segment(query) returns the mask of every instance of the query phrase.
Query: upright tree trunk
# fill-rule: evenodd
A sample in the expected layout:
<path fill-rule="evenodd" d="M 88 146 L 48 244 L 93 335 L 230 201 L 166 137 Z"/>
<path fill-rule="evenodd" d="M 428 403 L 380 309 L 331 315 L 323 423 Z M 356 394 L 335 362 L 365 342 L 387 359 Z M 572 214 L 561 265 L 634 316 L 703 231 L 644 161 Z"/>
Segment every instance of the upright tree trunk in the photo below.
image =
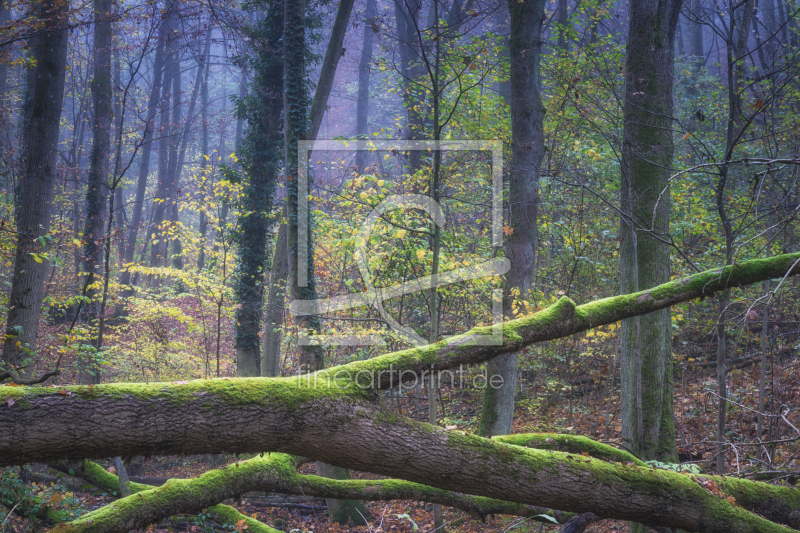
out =
<path fill-rule="evenodd" d="M 97 279 L 101 272 L 106 204 L 109 188 L 108 180 L 110 165 L 110 154 L 113 112 L 111 40 L 112 34 L 112 2 L 108 0 L 94 0 L 95 21 L 93 58 L 94 66 L 94 77 L 91 83 L 92 105 L 92 146 L 86 196 L 86 217 L 84 229 L 84 247 L 83 258 L 85 271 Z"/>
<path fill-rule="evenodd" d="M 270 279 L 262 349 L 262 375 L 278 375 L 280 368 L 280 352 L 285 314 L 285 301 L 286 285 L 289 275 L 289 261 L 288 224 L 281 224 L 277 236 Z M 338 62 L 343 53 L 343 36 L 349 21 L 349 15 L 353 5 L 340 4 L 331 36 L 340 36 L 330 40 L 326 52 L 326 60 L 320 73 L 320 78 L 314 98 L 314 103 L 309 114 L 309 129 L 307 139 L 316 139 L 326 110 Z M 287 194 L 287 205 L 286 218 L 289 219 L 288 209 L 289 199 Z M 343 16 L 344 11 L 348 11 L 348 17 Z M 331 82 L 323 83 L 323 79 Z M 296 262 L 296 255 L 292 261 Z M 286 147 L 288 153 L 288 142 Z"/>
<path fill-rule="evenodd" d="M 248 115 L 248 124 L 240 160 L 246 176 L 243 182 L 239 220 L 238 249 L 239 261 L 236 278 L 235 338 L 238 375 L 247 377 L 260 375 L 261 350 L 260 343 L 268 237 L 272 225 L 270 216 L 282 155 L 283 66 L 280 56 L 273 51 L 280 47 L 283 24 L 283 11 L 276 5 L 272 5 L 263 20 L 256 23 L 262 26 L 257 51 L 259 62 L 253 70 L 252 98 L 257 104 Z"/>
<path fill-rule="evenodd" d="M 280 226 L 277 235 L 274 250 L 272 267 L 270 276 L 262 348 L 262 360 L 261 367 L 263 376 L 270 377 L 280 377 L 281 363 L 281 346 L 284 323 L 286 313 L 285 302 L 288 274 L 288 256 L 287 225 L 284 221 Z"/>
<path fill-rule="evenodd" d="M 124 119 L 122 85 L 122 72 L 120 51 L 115 51 L 114 60 L 114 168 L 110 178 L 115 200 L 115 208 L 114 225 L 118 249 L 118 265 L 121 269 L 123 265 L 123 257 L 125 249 L 124 234 L 124 224 L 127 220 L 124 198 L 124 188 L 121 181 L 122 165 L 122 151 Z"/>
<path fill-rule="evenodd" d="M 193 89 L 190 98 L 186 116 L 179 137 L 179 143 L 176 142 L 177 152 L 176 162 L 171 172 L 170 180 L 173 185 L 174 197 L 171 206 L 171 213 L 170 220 L 172 228 L 175 233 L 171 241 L 171 262 L 174 269 L 182 270 L 184 266 L 182 244 L 178 230 L 180 209 L 179 205 L 180 199 L 178 193 L 180 186 L 180 179 L 185 162 L 185 158 L 188 144 L 192 137 L 191 133 L 195 118 L 195 111 L 197 99 L 202 87 L 205 73 L 205 60 L 210 55 L 211 33 L 210 27 L 206 32 L 205 43 L 203 51 L 199 58 Z"/>
<path fill-rule="evenodd" d="M 93 117 L 92 118 L 92 146 L 87 184 L 86 201 L 86 214 L 84 230 L 83 263 L 85 271 L 91 282 L 85 296 L 93 300 L 98 291 L 91 288 L 94 283 L 99 283 L 103 277 L 103 256 L 105 239 L 106 207 L 109 191 L 109 179 L 113 109 L 112 74 L 112 0 L 94 0 L 95 23 L 93 56 L 94 68 L 94 77 L 91 83 Z M 84 361 L 81 366 L 80 381 L 85 384 L 92 383 L 99 383 L 99 366 L 89 361 Z M 93 322 L 97 320 L 98 302 L 91 301 L 87 307 L 87 319 Z M 100 338 L 99 328 L 96 339 Z"/>
<path fill-rule="evenodd" d="M 208 94 L 208 79 L 210 70 L 208 53 L 210 52 L 210 42 L 212 31 L 211 22 L 209 19 L 209 28 L 206 35 L 206 46 L 204 64 L 204 70 L 201 93 L 202 132 L 200 161 L 203 167 L 202 174 L 202 184 L 201 189 L 204 199 L 207 198 L 210 184 L 210 176 L 208 172 L 211 155 L 209 151 L 209 135 L 208 112 L 209 105 Z M 197 269 L 201 270 L 205 269 L 206 249 L 207 239 L 208 217 L 205 209 L 201 209 L 199 215 L 199 232 L 201 237 L 200 248 L 198 252 Z M 217 153 L 218 157 L 222 154 Z"/>
<path fill-rule="evenodd" d="M 168 41 L 166 45 L 164 72 L 162 87 L 159 150 L 158 182 L 154 204 L 150 231 L 153 236 L 150 262 L 153 267 L 164 266 L 167 250 L 167 241 L 165 221 L 170 221 L 175 185 L 173 181 L 177 159 L 177 148 L 179 140 L 181 76 L 178 41 L 171 31 L 175 26 L 176 13 L 171 13 L 169 18 L 164 22 L 168 24 Z"/>
<path fill-rule="evenodd" d="M 424 139 L 426 110 L 424 109 L 426 100 L 425 91 L 417 81 L 423 73 L 423 63 L 420 58 L 419 39 L 416 30 L 422 7 L 421 0 L 394 0 L 400 62 L 400 73 L 402 80 L 404 104 L 406 109 L 407 119 L 407 139 L 412 140 L 419 140 Z M 410 174 L 420 168 L 422 151 L 416 150 L 409 153 L 410 166 L 409 170 Z"/>
<path fill-rule="evenodd" d="M 56 175 L 57 147 L 65 80 L 68 36 L 66 27 L 67 3 L 54 0 L 43 0 L 40 15 L 44 26 L 50 30 L 37 37 L 34 48 L 35 70 L 32 74 L 31 108 L 23 132 L 24 169 L 20 182 L 16 205 L 17 237 L 15 260 L 3 352 L 3 360 L 7 366 L 19 367 L 35 355 L 40 313 L 44 295 L 44 281 L 50 266 L 37 255 L 47 250 L 40 240 L 50 231 L 50 206 L 53 200 Z"/>
<path fill-rule="evenodd" d="M 375 19 L 376 13 L 376 0 L 367 0 L 366 9 L 364 14 L 361 58 L 358 67 L 358 87 L 356 113 L 356 134 L 358 138 L 364 138 L 368 133 L 370 75 L 373 52 L 373 36 L 378 25 Z M 356 164 L 358 172 L 362 172 L 369 162 L 369 151 L 359 151 L 356 155 Z"/>
<path fill-rule="evenodd" d="M 702 19 L 703 15 L 703 0 L 691 0 L 690 10 L 694 20 L 689 21 L 691 31 L 690 46 L 690 53 L 695 59 L 695 64 L 697 69 L 705 65 L 705 51 L 703 35 L 703 26 L 702 21 L 696 19 Z"/>
<path fill-rule="evenodd" d="M 505 278 L 503 292 L 503 312 L 506 317 L 513 318 L 520 311 L 521 301 L 529 298 L 534 280 L 538 239 L 537 221 L 539 198 L 539 171 L 544 152 L 543 122 L 545 110 L 539 96 L 541 44 L 540 35 L 545 0 L 532 0 L 520 3 L 515 0 L 508 0 L 511 24 L 509 39 L 510 69 L 510 103 L 512 135 L 510 170 L 508 224 L 514 231 L 506 237 L 505 252 L 512 265 Z M 499 356 L 486 364 L 490 383 L 495 375 L 502 377 L 502 384 L 496 388 L 487 385 L 483 393 L 479 432 L 483 437 L 511 433 L 514 410 L 514 397 L 518 360 L 516 352 Z"/>
<path fill-rule="evenodd" d="M 620 225 L 620 290 L 622 294 L 632 293 L 636 286 L 643 290 L 670 280 L 669 247 L 644 230 L 645 228 L 663 236 L 669 232 L 669 178 L 673 153 L 672 131 L 674 38 L 681 5 L 681 0 L 632 0 L 629 18 L 629 31 L 626 56 L 626 75 L 621 183 L 623 220 Z M 674 460 L 676 455 L 673 413 L 673 394 L 670 313 L 667 309 L 622 322 L 620 346 L 622 361 L 622 431 L 626 446 L 643 459 Z"/>
<path fill-rule="evenodd" d="M 567 40 L 568 22 L 568 7 L 567 0 L 557 0 L 557 10 L 558 36 L 557 47 L 562 54 L 567 54 L 569 47 Z"/>
<path fill-rule="evenodd" d="M 305 2 L 301 0 L 284 0 L 284 110 L 285 164 L 287 179 L 287 232 L 290 297 L 294 300 L 316 300 L 314 256 L 310 211 L 304 216 L 299 212 L 298 203 L 299 195 L 307 195 L 308 191 L 298 189 L 298 141 L 316 138 L 332 85 L 333 76 L 341 54 L 342 40 L 352 6 L 340 4 L 333 32 L 329 43 L 320 79 L 319 89 L 314 99 L 313 112 L 309 118 L 308 89 L 305 71 L 306 40 L 305 35 Z M 367 513 L 362 503 L 354 501 L 328 499 L 329 514 L 332 521 L 364 524 Z M 307 345 L 299 348 L 300 373 L 324 368 L 324 352 L 321 346 Z M 320 332 L 319 319 L 316 315 L 295 317 L 301 336 L 307 332 Z M 348 470 L 317 462 L 317 470 L 320 475 L 341 479 L 349 477 Z M 307 242 L 305 265 L 298 262 L 301 231 L 306 232 Z M 324 79 L 330 79 L 332 83 L 324 83 Z"/>

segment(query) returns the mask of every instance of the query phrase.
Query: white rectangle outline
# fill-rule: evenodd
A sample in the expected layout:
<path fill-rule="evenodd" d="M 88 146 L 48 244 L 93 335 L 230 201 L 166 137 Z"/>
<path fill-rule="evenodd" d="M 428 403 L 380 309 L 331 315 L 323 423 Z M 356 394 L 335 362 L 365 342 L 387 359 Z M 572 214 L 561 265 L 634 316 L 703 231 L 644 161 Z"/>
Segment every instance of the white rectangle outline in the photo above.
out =
<path fill-rule="evenodd" d="M 431 150 L 452 151 L 492 151 L 492 218 L 491 230 L 493 247 L 500 247 L 503 243 L 502 221 L 503 157 L 503 143 L 499 140 L 400 141 L 382 140 L 298 140 L 298 218 L 297 283 L 299 287 L 306 287 L 308 283 L 307 257 L 308 253 L 308 198 L 309 194 L 308 179 L 310 153 L 316 150 L 323 151 L 357 151 L 361 150 L 380 151 L 427 151 Z M 502 326 L 498 321 L 496 305 L 498 294 L 497 288 L 493 292 L 493 315 L 492 334 L 478 341 L 480 345 L 487 341 L 492 344 L 502 344 Z M 309 339 L 302 339 L 304 344 L 320 344 L 323 338 L 337 336 L 319 336 L 318 342 L 314 342 Z M 502 312 L 498 320 L 502 321 Z"/>

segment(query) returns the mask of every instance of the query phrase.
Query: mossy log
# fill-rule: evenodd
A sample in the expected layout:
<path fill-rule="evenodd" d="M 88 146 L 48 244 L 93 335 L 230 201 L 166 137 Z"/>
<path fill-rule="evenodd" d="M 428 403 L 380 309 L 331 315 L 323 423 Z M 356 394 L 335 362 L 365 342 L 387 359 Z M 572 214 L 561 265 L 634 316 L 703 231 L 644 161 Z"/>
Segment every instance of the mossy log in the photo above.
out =
<path fill-rule="evenodd" d="M 435 344 L 394 353 L 298 377 L 201 380 L 184 383 L 124 384 L 54 388 L 16 387 L 3 392 L 15 402 L 0 409 L 0 464 L 12 464 L 93 457 L 234 452 L 280 452 L 320 460 L 334 465 L 396 477 L 445 490 L 580 513 L 593 512 L 598 518 L 614 518 L 693 531 L 726 532 L 786 532 L 788 528 L 732 504 L 732 500 L 755 511 L 763 503 L 772 501 L 773 520 L 789 525 L 800 507 L 795 496 L 768 484 L 727 479 L 708 488 L 708 478 L 643 467 L 635 461 L 616 462 L 553 450 L 526 448 L 415 422 L 379 409 L 376 391 L 418 378 L 423 374 L 486 361 L 501 353 L 514 352 L 533 343 L 555 339 L 724 290 L 794 273 L 800 254 L 789 254 L 702 273 L 636 293 L 577 306 L 565 297 L 546 310 L 502 324 L 504 338 L 502 346 L 480 346 L 471 335 L 491 333 L 486 327 Z M 177 481 L 168 483 L 177 491 L 181 486 Z"/>
<path fill-rule="evenodd" d="M 53 533 L 124 533 L 132 529 L 140 529 L 174 514 L 194 514 L 206 509 L 213 516 L 219 514 L 220 508 L 225 508 L 231 518 L 224 523 L 235 524 L 239 519 L 248 518 L 231 507 L 213 504 L 250 491 L 262 491 L 342 499 L 387 500 L 407 499 L 441 504 L 463 510 L 476 519 L 484 519 L 487 515 L 500 514 L 523 516 L 547 523 L 552 522 L 538 515 L 547 514 L 560 523 L 566 523 L 573 515 L 549 510 L 544 508 L 455 493 L 401 480 L 333 480 L 317 476 L 300 474 L 296 472 L 297 459 L 285 454 L 266 454 L 268 455 L 213 470 L 193 479 L 173 479 L 160 487 L 148 488 L 138 485 L 134 494 L 88 514 L 68 524 L 63 524 L 52 530 Z M 79 476 L 94 483 L 109 484 L 108 478 L 116 478 L 97 465 L 87 461 Z M 275 531 L 259 523 L 259 528 L 250 527 L 247 531 Z"/>
<path fill-rule="evenodd" d="M 119 492 L 119 478 L 106 470 L 98 464 L 88 460 L 65 462 L 54 462 L 47 465 L 54 469 L 79 479 L 109 494 L 114 494 Z M 255 533 L 281 533 L 255 519 L 241 513 L 233 507 L 219 503 L 207 507 L 207 512 L 219 525 L 234 525 L 243 520 L 248 532 Z M 85 525 L 91 525 L 95 520 L 99 531 L 115 531 L 126 532 L 132 529 L 143 528 L 180 512 L 162 514 L 150 522 L 142 524 L 136 527 L 120 527 L 124 519 L 106 506 L 98 510 L 81 517 Z M 132 497 L 156 488 L 152 486 L 134 482 L 129 482 Z M 80 522 L 67 524 L 63 524 L 51 531 L 73 531 L 72 526 L 80 527 Z"/>

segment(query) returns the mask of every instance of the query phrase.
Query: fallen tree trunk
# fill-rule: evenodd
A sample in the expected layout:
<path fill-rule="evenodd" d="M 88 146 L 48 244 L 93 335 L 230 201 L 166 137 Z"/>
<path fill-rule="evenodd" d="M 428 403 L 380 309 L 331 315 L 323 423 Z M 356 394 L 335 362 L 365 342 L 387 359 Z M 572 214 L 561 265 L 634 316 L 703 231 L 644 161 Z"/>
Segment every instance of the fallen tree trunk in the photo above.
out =
<path fill-rule="evenodd" d="M 631 295 L 616 296 L 577 307 L 568 297 L 538 313 L 502 324 L 504 339 L 502 346 L 480 346 L 471 335 L 491 333 L 488 327 L 438 343 L 293 378 L 199 380 L 187 383 L 117 384 L 56 389 L 24 387 L 8 388 L 7 407 L 0 408 L 0 463 L 11 464 L 66 458 L 141 455 L 279 451 L 341 466 L 396 477 L 443 489 L 580 513 L 591 512 L 601 518 L 616 518 L 692 531 L 747 532 L 790 531 L 780 525 L 733 505 L 728 485 L 705 478 L 640 467 L 635 461 L 616 463 L 563 452 L 524 448 L 415 422 L 376 408 L 376 391 L 416 380 L 428 373 L 481 362 L 537 342 L 554 339 L 696 298 L 708 296 L 719 290 L 792 274 L 800 254 L 789 254 L 706 272 Z M 774 502 L 773 520 L 794 525 L 792 517 L 800 508 L 797 496 L 766 484 L 736 480 L 744 497 L 734 496 L 740 505 L 755 509 L 755 503 Z"/>
<path fill-rule="evenodd" d="M 97 441 L 109 435 L 114 443 L 135 448 L 130 454 L 149 454 L 164 442 L 183 443 L 189 453 L 199 453 L 193 447 L 209 445 L 206 438 L 185 439 L 194 429 L 232 446 L 238 442 L 259 444 L 262 448 L 325 461 L 337 465 L 410 480 L 443 489 L 574 512 L 592 512 L 599 517 L 624 519 L 652 525 L 663 525 L 691 531 L 740 532 L 789 531 L 783 527 L 734 506 L 719 494 L 708 490 L 703 479 L 667 471 L 641 467 L 634 463 L 613 463 L 585 456 L 548 450 L 527 449 L 407 420 L 376 409 L 365 401 L 346 401 L 336 396 L 305 401 L 301 396 L 290 399 L 297 405 L 286 405 L 290 397 L 276 397 L 276 392 L 260 387 L 272 380 L 213 381 L 230 387 L 229 393 L 250 387 L 249 400 L 235 407 L 208 394 L 177 401 L 126 398 L 126 409 L 115 421 L 110 419 L 101 435 L 94 427 Z M 793 510 L 800 509 L 800 496 L 759 482 L 734 481 L 783 500 Z M 67 406 L 91 402 L 99 413 L 105 403 L 118 403 L 104 394 L 93 400 L 57 398 Z M 75 430 L 81 425 L 75 415 L 85 411 L 64 409 L 62 425 Z M 31 417 L 28 425 L 37 433 L 40 427 Z M 253 398 L 260 397 L 267 405 L 257 404 Z M 85 440 L 88 453 L 93 443 Z M 165 439 L 161 444 L 148 439 Z M 35 408 L 20 413 L 34 413 Z"/>
<path fill-rule="evenodd" d="M 68 524 L 63 524 L 53 529 L 52 533 L 124 533 L 132 529 L 141 529 L 175 514 L 194 514 L 208 508 L 212 516 L 216 511 L 215 503 L 252 491 L 267 491 L 342 499 L 387 500 L 405 499 L 438 503 L 463 510 L 476 519 L 484 519 L 487 515 L 502 514 L 521 516 L 548 523 L 568 521 L 573 515 L 538 507 L 455 493 L 400 480 L 333 480 L 311 475 L 301 475 L 296 472 L 297 459 L 284 454 L 272 454 L 268 456 L 233 464 L 223 468 L 210 471 L 194 479 L 171 479 L 164 486 L 143 491 L 137 486 L 137 493 L 96 511 L 87 514 Z M 87 461 L 88 471 L 101 467 Z M 94 484 L 98 475 L 88 475 Z M 543 514 L 552 516 L 553 520 L 544 519 Z"/>
<path fill-rule="evenodd" d="M 42 387 L 4 387 L 3 395 L 8 405 L 0 408 L 0 465 L 93 457 L 233 452 L 237 453 L 270 451 L 269 420 L 280 426 L 280 417 L 285 415 L 288 426 L 295 409 L 319 401 L 368 401 L 374 399 L 376 390 L 395 387 L 430 374 L 490 360 L 500 353 L 513 352 L 540 341 L 551 340 L 711 294 L 728 286 L 740 286 L 799 272 L 800 252 L 751 261 L 698 274 L 636 293 L 603 299 L 579 306 L 564 296 L 552 306 L 537 313 L 503 323 L 503 345 L 478 345 L 474 336 L 491 333 L 491 327 L 477 328 L 469 333 L 427 345 L 292 378 L 266 378 L 199 380 L 186 383 L 119 384 L 69 387 L 59 390 Z M 197 406 L 197 425 L 182 416 L 183 408 L 190 403 Z M 263 420 L 251 417 L 251 411 L 267 411 L 271 414 Z"/>
<path fill-rule="evenodd" d="M 82 460 L 83 461 L 49 463 L 49 467 L 84 481 L 109 494 L 118 494 L 120 485 L 118 477 L 92 461 Z M 257 520 L 241 513 L 233 507 L 221 504 L 208 506 L 208 513 L 224 525 L 235 525 L 241 521 L 247 526 L 247 531 L 251 533 L 281 533 L 277 530 L 269 527 Z M 99 514 L 98 521 L 104 523 L 104 527 L 118 523 L 114 507 L 115 503 L 88 514 Z M 134 498 L 140 493 L 154 489 L 155 487 L 131 481 L 129 485 L 132 495 L 127 498 Z M 168 517 L 175 513 L 169 513 L 158 517 L 154 520 L 144 525 L 145 527 L 160 520 Z M 74 522 L 69 524 L 62 524 L 51 531 L 60 531 L 64 527 L 67 532 Z M 119 530 L 127 532 L 132 528 Z M 92 523 L 91 517 L 88 524 Z"/>

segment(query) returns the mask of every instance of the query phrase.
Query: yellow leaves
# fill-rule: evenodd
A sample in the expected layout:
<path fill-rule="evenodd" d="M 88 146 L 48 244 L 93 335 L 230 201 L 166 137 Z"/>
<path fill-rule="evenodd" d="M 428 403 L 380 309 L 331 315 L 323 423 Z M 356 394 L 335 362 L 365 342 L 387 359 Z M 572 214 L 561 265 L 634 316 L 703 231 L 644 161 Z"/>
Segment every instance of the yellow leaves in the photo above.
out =
<path fill-rule="evenodd" d="M 417 249 L 416 252 L 416 256 L 418 259 L 419 260 L 423 260 L 425 257 L 427 253 L 426 250 L 422 249 Z"/>
<path fill-rule="evenodd" d="M 379 187 L 383 187 L 385 183 L 385 180 L 379 180 L 378 179 L 377 184 Z"/>
<path fill-rule="evenodd" d="M 401 230 L 397 230 L 396 235 L 395 233 L 396 238 L 401 239 L 405 238 L 407 231 L 404 229 L 399 229 Z"/>

